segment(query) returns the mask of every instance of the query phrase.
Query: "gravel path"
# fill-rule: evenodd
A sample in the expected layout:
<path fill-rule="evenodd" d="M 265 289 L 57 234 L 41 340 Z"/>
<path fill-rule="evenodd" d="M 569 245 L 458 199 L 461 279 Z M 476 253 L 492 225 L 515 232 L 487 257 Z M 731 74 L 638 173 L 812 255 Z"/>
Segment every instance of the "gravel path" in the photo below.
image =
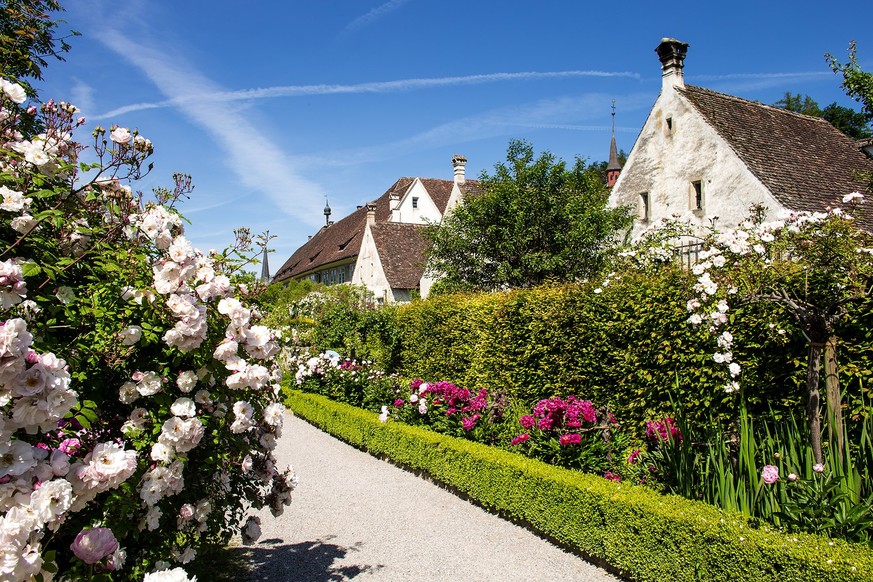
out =
<path fill-rule="evenodd" d="M 292 462 L 300 481 L 292 504 L 280 518 L 273 518 L 267 510 L 261 513 L 263 535 L 257 543 L 243 550 L 252 569 L 249 580 L 322 582 L 348 580 L 388 582 L 427 581 L 465 582 L 594 581 L 617 581 L 617 578 L 520 527 L 496 517 L 425 480 L 349 446 L 289 414 L 276 452 L 280 468 Z"/>

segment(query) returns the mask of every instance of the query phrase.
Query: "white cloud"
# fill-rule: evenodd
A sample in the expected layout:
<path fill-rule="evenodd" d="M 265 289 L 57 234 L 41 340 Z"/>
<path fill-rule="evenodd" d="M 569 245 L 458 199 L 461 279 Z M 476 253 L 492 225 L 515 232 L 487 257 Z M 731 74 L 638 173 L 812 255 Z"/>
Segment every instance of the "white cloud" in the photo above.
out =
<path fill-rule="evenodd" d="M 410 0 L 389 0 L 352 21 L 344 28 L 343 33 L 350 32 L 364 27 L 374 22 L 380 18 L 396 10 Z"/>
<path fill-rule="evenodd" d="M 286 214 L 314 226 L 320 213 L 319 202 L 325 196 L 319 185 L 301 176 L 295 169 L 295 160 L 284 154 L 280 147 L 270 141 L 245 117 L 222 101 L 203 101 L 195 98 L 202 93 L 222 93 L 221 88 L 197 71 L 185 66 L 178 56 L 165 54 L 152 47 L 137 44 L 115 31 L 104 31 L 101 39 L 108 47 L 134 64 L 155 84 L 164 95 L 171 98 L 175 106 L 191 121 L 205 129 L 214 136 L 230 157 L 229 164 L 246 187 L 266 195 Z"/>
<path fill-rule="evenodd" d="M 92 118 L 103 119 L 141 110 L 170 107 L 178 107 L 209 102 L 221 103 L 287 97 L 345 94 L 380 93 L 393 93 L 426 89 L 443 86 L 455 86 L 505 82 L 584 77 L 614 77 L 639 78 L 638 73 L 588 70 L 569 70 L 563 71 L 529 72 L 505 72 L 459 76 L 431 78 L 417 78 L 391 81 L 362 83 L 349 85 L 329 84 L 269 87 L 232 91 L 201 91 L 191 94 L 175 96 L 163 101 L 138 103 L 126 105 Z"/>

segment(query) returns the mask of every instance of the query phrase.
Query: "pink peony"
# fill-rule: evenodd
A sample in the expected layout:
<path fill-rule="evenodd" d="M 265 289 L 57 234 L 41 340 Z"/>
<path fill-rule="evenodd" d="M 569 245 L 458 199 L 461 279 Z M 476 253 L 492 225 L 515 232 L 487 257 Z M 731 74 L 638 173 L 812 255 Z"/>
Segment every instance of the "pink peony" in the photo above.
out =
<path fill-rule="evenodd" d="M 618 483 L 622 480 L 620 475 L 610 471 L 608 471 L 604 474 L 604 478 L 611 481 Z"/>
<path fill-rule="evenodd" d="M 576 433 L 569 433 L 569 434 L 560 435 L 559 442 L 561 446 L 567 446 L 576 444 L 580 444 L 582 439 L 580 434 Z"/>
<path fill-rule="evenodd" d="M 109 528 L 99 527 L 81 531 L 76 537 L 70 548 L 77 557 L 88 564 L 95 564 L 116 551 L 119 543 Z"/>
<path fill-rule="evenodd" d="M 763 469 L 761 475 L 762 478 L 766 484 L 771 485 L 778 481 L 779 477 L 779 471 L 778 467 L 771 465 L 766 465 Z"/>
<path fill-rule="evenodd" d="M 819 463 L 814 465 L 813 466 L 812 468 L 814 472 L 819 473 L 823 473 L 824 469 L 824 465 Z"/>
<path fill-rule="evenodd" d="M 536 419 L 530 415 L 527 415 L 520 417 L 519 422 L 523 428 L 528 429 L 533 428 L 536 423 Z"/>
<path fill-rule="evenodd" d="M 512 446 L 517 445 L 529 440 L 530 437 L 528 433 L 524 433 L 519 435 L 512 439 L 511 444 Z"/>

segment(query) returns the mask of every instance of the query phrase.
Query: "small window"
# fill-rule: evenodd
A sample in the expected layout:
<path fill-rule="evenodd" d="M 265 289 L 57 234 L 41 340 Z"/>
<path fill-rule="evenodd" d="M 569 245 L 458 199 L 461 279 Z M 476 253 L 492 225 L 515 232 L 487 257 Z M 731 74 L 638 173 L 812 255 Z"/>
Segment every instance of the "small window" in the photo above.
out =
<path fill-rule="evenodd" d="M 649 221 L 651 217 L 651 212 L 649 196 L 649 192 L 644 192 L 640 194 L 640 215 L 641 219 L 645 221 Z"/>
<path fill-rule="evenodd" d="M 673 128 L 673 121 L 672 117 L 667 117 L 666 120 L 666 125 L 667 133 L 671 133 Z"/>
<path fill-rule="evenodd" d="M 345 266 L 338 269 L 338 283 L 342 284 L 343 283 L 345 282 L 346 268 Z"/>
<path fill-rule="evenodd" d="M 702 182 L 698 180 L 692 182 L 691 199 L 691 209 L 697 211 L 703 211 L 704 201 L 703 195 Z"/>
<path fill-rule="evenodd" d="M 412 208 L 416 209 L 417 207 L 418 209 L 418 197 L 412 197 Z"/>

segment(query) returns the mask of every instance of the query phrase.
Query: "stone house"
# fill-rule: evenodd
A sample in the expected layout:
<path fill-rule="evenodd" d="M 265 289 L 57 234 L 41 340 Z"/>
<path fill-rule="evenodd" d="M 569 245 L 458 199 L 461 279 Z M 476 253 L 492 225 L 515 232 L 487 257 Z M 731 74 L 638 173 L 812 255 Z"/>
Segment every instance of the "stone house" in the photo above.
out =
<path fill-rule="evenodd" d="M 783 109 L 685 84 L 683 70 L 688 44 L 673 39 L 663 39 L 656 50 L 662 66 L 662 89 L 611 191 L 609 204 L 629 205 L 638 212 L 633 234 L 637 235 L 652 223 L 663 218 L 681 217 L 693 224 L 726 228 L 737 226 L 750 216 L 750 208 L 760 205 L 766 210 L 766 219 L 773 219 L 785 211 L 823 211 L 841 205 L 843 196 L 856 191 L 864 192 L 868 184 L 858 178 L 859 173 L 873 171 L 873 165 L 864 144 L 847 137 L 823 119 L 797 114 Z M 873 225 L 873 216 L 867 216 L 864 221 L 867 226 Z"/>
<path fill-rule="evenodd" d="M 416 294 L 426 298 L 433 281 L 424 275 L 426 243 L 420 231 L 428 224 L 437 223 L 468 194 L 478 190 L 478 181 L 465 179 L 466 158 L 458 155 L 452 157 L 454 179 L 449 180 L 413 177 L 400 178 L 376 200 L 360 207 L 348 216 L 336 222 L 329 221 L 330 209 L 325 207 L 326 224 L 288 258 L 274 276 L 273 282 L 307 279 L 329 285 L 348 283 L 365 286 L 372 292 L 377 303 L 408 301 Z"/>

